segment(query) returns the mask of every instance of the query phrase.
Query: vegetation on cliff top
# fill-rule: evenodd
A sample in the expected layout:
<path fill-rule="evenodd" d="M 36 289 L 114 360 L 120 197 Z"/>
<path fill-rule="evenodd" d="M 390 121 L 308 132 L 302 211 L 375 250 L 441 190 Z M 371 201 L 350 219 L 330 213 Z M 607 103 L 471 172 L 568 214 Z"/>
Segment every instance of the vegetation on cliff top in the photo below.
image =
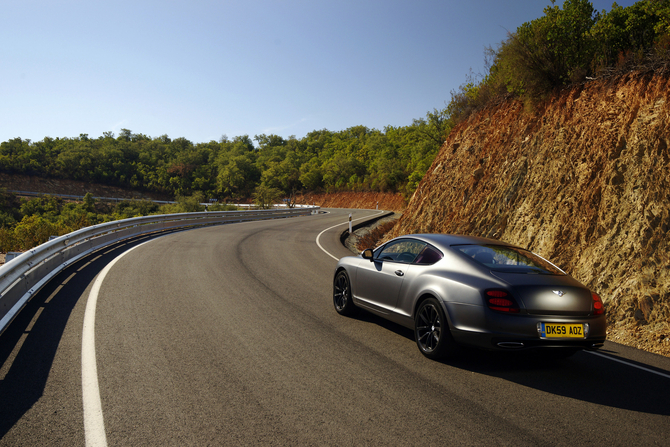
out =
<path fill-rule="evenodd" d="M 565 0 L 562 9 L 555 5 L 555 0 L 551 0 L 552 5 L 544 9 L 545 16 L 523 24 L 495 49 L 489 47 L 486 51 L 488 70 L 478 82 L 472 77 L 453 94 L 447 115 L 454 124 L 462 120 L 474 111 L 511 96 L 523 98 L 527 103 L 533 103 L 545 97 L 555 89 L 601 77 L 642 70 L 666 71 L 670 63 L 670 0 L 642 0 L 625 9 L 614 2 L 611 11 L 598 12 L 588 0 Z"/>

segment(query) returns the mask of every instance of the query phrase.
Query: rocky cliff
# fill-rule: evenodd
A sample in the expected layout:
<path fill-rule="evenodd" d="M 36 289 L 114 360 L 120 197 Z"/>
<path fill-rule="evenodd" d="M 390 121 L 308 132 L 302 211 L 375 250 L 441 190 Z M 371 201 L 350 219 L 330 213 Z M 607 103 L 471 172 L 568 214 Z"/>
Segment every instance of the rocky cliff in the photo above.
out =
<path fill-rule="evenodd" d="M 670 222 L 670 80 L 667 75 L 630 74 L 620 78 L 594 81 L 557 93 L 532 111 L 525 110 L 520 102 L 510 102 L 481 112 L 454 128 L 391 235 L 427 232 L 459 233 L 496 238 L 528 248 L 548 258 L 601 295 L 607 306 L 610 339 L 668 355 L 670 351 L 670 248 L 668 239 Z"/>

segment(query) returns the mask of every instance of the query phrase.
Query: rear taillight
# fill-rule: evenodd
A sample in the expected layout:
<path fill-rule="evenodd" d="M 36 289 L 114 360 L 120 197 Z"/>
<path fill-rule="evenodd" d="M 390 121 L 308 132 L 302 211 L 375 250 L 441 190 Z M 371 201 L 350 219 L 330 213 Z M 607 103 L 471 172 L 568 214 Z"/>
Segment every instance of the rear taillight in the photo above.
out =
<path fill-rule="evenodd" d="M 592 293 L 593 305 L 593 311 L 594 315 L 599 315 L 604 313 L 604 305 L 601 299 L 597 293 Z"/>
<path fill-rule="evenodd" d="M 519 308 L 513 297 L 508 292 L 501 290 L 489 290 L 485 292 L 485 297 L 487 305 L 490 309 L 498 312 L 517 313 L 519 312 Z"/>

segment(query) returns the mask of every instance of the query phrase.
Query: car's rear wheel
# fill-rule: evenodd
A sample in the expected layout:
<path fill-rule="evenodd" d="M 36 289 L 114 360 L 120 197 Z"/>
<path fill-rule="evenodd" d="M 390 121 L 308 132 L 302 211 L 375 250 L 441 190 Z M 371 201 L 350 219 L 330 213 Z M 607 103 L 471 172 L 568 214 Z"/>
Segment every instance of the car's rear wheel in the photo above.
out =
<path fill-rule="evenodd" d="M 357 309 L 352 300 L 350 282 L 347 274 L 343 269 L 336 274 L 333 285 L 333 301 L 335 309 L 340 315 L 350 316 L 354 314 Z"/>
<path fill-rule="evenodd" d="M 448 324 L 440 304 L 435 298 L 428 298 L 420 304 L 415 317 L 415 338 L 420 351 L 427 357 L 435 360 L 442 359 L 456 352 L 456 345 L 450 332 Z"/>

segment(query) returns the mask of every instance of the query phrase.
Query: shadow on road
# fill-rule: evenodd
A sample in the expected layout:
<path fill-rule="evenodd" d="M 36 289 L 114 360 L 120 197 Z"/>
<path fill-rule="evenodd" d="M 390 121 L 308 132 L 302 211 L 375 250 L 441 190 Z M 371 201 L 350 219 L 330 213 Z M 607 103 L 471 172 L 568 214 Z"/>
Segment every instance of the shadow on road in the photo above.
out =
<path fill-rule="evenodd" d="M 463 348 L 456 357 L 442 362 L 445 367 L 450 367 L 500 378 L 517 384 L 549 393 L 596 404 L 644 413 L 663 415 L 670 415 L 670 379 L 583 351 L 567 359 L 558 360 L 530 352 L 497 352 Z M 366 312 L 360 312 L 355 318 L 359 320 L 378 325 L 415 343 L 413 331 Z M 666 374 L 670 373 L 648 365 L 625 360 L 631 363 Z M 432 360 L 423 358 L 427 363 Z"/>
<path fill-rule="evenodd" d="M 0 364 L 5 372 L 4 378 L 0 377 L 0 440 L 42 396 L 60 342 L 72 310 L 96 276 L 108 263 L 125 251 L 147 240 L 159 236 L 154 234 L 128 240 L 109 246 L 89 255 L 67 268 L 54 278 L 28 302 L 0 338 Z M 5 365 L 9 360 L 12 366 Z"/>

